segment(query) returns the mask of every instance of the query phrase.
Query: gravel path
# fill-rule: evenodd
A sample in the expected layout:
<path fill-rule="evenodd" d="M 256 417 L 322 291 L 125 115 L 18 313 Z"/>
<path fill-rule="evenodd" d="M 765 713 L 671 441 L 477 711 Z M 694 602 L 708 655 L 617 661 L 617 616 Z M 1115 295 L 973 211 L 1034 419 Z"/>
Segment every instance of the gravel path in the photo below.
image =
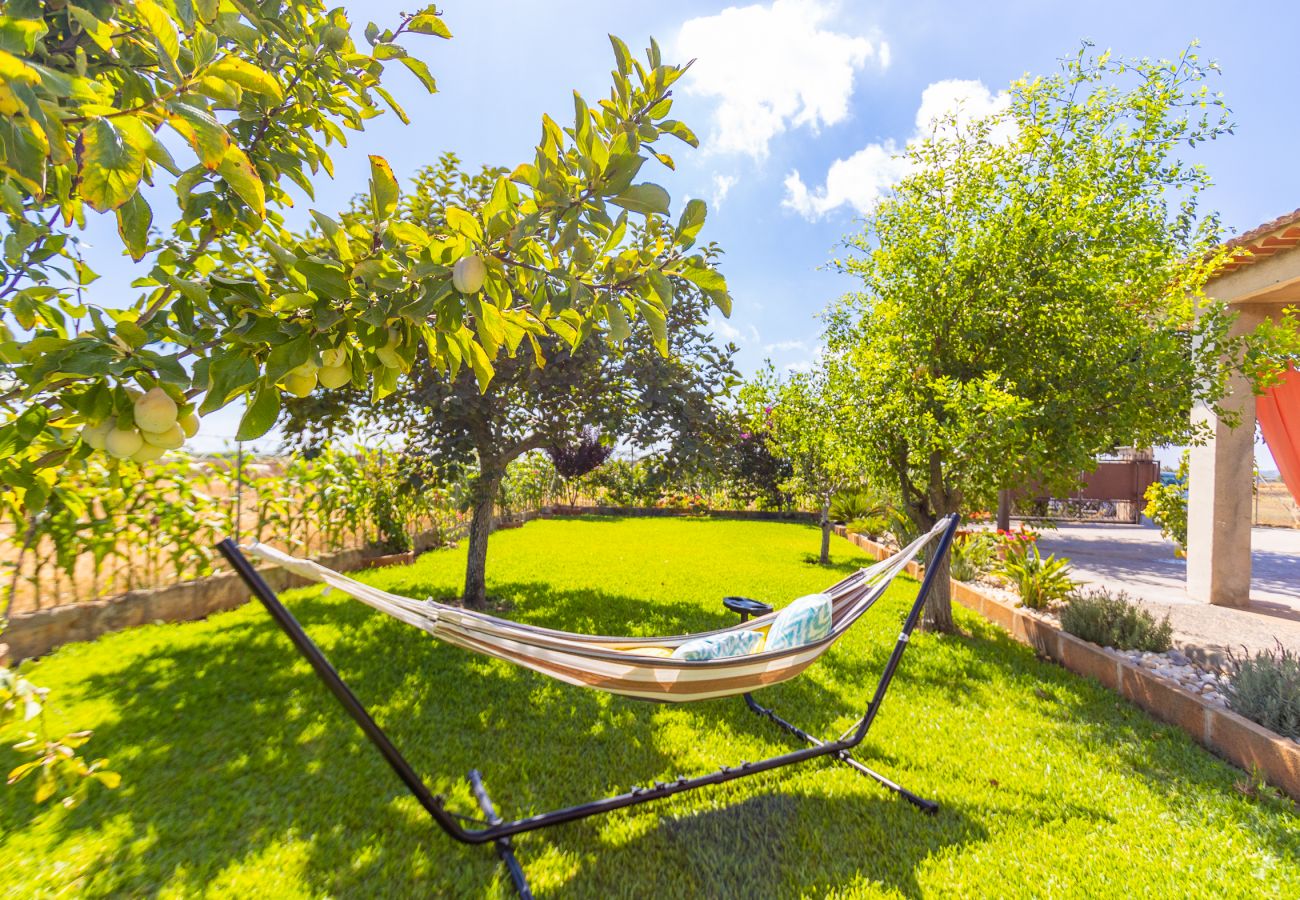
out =
<path fill-rule="evenodd" d="M 1074 562 L 1075 578 L 1114 590 L 1125 590 L 1158 616 L 1169 615 L 1174 626 L 1176 645 L 1191 657 L 1218 664 L 1230 648 L 1240 654 L 1243 646 L 1252 651 L 1274 646 L 1276 640 L 1300 652 L 1300 529 L 1253 528 L 1253 585 L 1251 606 L 1241 609 L 1219 607 L 1194 601 L 1185 592 L 1186 562 L 1173 556 L 1172 544 L 1162 539 L 1157 528 L 1149 526 L 1071 524 L 1040 532 L 1040 552 L 1067 556 Z"/>

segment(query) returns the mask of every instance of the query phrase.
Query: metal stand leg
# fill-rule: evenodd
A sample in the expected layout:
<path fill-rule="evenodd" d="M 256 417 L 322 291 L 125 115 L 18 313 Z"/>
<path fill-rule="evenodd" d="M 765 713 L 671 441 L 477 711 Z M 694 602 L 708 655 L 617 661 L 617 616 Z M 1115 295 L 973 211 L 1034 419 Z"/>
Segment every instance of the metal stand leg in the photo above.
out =
<path fill-rule="evenodd" d="M 873 779 L 889 790 L 893 791 L 918 808 L 929 814 L 936 814 L 939 809 L 938 803 L 917 796 L 881 774 L 871 769 L 852 756 L 848 750 L 841 750 L 831 756 L 866 776 Z M 756 702 L 751 694 L 747 693 L 743 695 L 748 707 L 755 713 L 769 720 L 813 746 L 822 746 L 824 742 L 782 718 L 772 710 Z"/>
<path fill-rule="evenodd" d="M 506 867 L 516 890 L 521 900 L 534 900 L 521 865 L 514 855 L 511 838 L 505 837 L 494 841 L 494 846 L 499 857 Z M 497 814 L 490 798 L 482 782 L 481 776 L 478 770 L 471 770 L 468 776 L 472 791 L 489 825 L 498 825 L 503 821 Z"/>

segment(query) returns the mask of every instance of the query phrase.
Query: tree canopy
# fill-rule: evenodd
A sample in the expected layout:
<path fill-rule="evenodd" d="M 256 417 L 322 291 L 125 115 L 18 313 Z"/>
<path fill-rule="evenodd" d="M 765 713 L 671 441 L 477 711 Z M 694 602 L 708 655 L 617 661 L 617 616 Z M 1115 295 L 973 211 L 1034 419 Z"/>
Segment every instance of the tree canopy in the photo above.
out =
<path fill-rule="evenodd" d="M 595 331 L 619 341 L 642 321 L 662 353 L 674 279 L 690 283 L 725 314 L 731 306 L 724 281 L 709 256 L 691 250 L 706 216 L 702 201 L 689 202 L 673 226 L 665 189 L 638 178 L 645 161 L 674 165 L 660 145 L 665 134 L 695 146 L 691 129 L 670 116 L 672 87 L 686 67 L 665 63 L 653 40 L 643 63 L 611 36 L 616 65 L 609 95 L 592 106 L 575 93 L 573 125 L 565 128 L 545 115 L 534 158 L 496 176 L 483 204 L 449 209 L 436 222 L 420 224 L 399 212 L 403 193 L 385 160 L 372 156 L 367 218 L 344 219 L 312 211 L 316 232 L 297 237 L 284 227 L 291 184 L 309 195 L 318 172 L 333 172 L 328 149 L 385 108 L 406 119 L 381 82 L 387 65 L 397 60 L 433 91 L 430 69 L 399 43 L 414 35 L 450 36 L 433 6 L 403 17 L 393 28 L 367 27 L 367 51 L 354 46 L 345 14 L 312 0 L 260 3 L 51 3 L 11 0 L 0 13 L 0 203 L 8 227 L 0 269 L 0 471 L 11 503 L 35 511 L 57 487 L 59 470 L 104 446 L 115 456 L 151 454 L 184 439 L 194 419 L 243 397 L 248 403 L 237 435 L 244 440 L 264 434 L 280 416 L 283 393 L 311 391 L 326 356 L 377 397 L 391 391 L 417 356 L 452 379 L 469 370 L 482 391 L 492 379 L 500 351 L 539 346 L 548 336 L 573 346 Z M 124 249 L 141 264 L 137 298 L 97 298 L 74 237 L 88 214 L 114 213 Z M 168 223 L 156 216 L 165 184 L 175 196 Z"/>
<path fill-rule="evenodd" d="M 469 366 L 454 372 L 433 364 L 423 346 L 404 375 L 395 375 L 392 393 L 362 392 L 356 379 L 343 389 L 291 403 L 287 429 L 309 437 L 368 425 L 400 437 L 407 454 L 423 458 L 448 475 L 463 471 L 473 472 L 470 561 L 465 601 L 480 605 L 485 601 L 484 562 L 493 504 L 508 463 L 529 451 L 570 445 L 591 428 L 606 442 L 622 441 L 637 447 L 660 447 L 665 454 L 682 462 L 698 458 L 712 442 L 718 399 L 727 394 L 735 378 L 731 360 L 735 347 L 716 347 L 705 316 L 713 300 L 698 285 L 674 274 L 664 288 L 670 300 L 662 320 L 643 317 L 605 325 L 602 333 L 542 333 L 508 343 L 494 361 L 494 377 L 484 383 Z M 462 172 L 453 154 L 419 172 L 400 212 L 401 222 L 436 230 L 447 216 L 477 215 L 496 195 L 501 172 L 488 167 L 472 175 Z M 655 216 L 628 225 L 627 242 L 649 252 L 668 245 L 670 228 Z M 492 340 L 479 316 L 494 317 L 495 310 L 466 311 L 462 326 Z M 371 213 L 362 202 L 343 221 L 366 220 Z M 716 247 L 700 248 L 702 258 L 712 260 Z M 304 237 L 308 243 L 327 241 L 326 234 Z"/>
<path fill-rule="evenodd" d="M 820 362 L 814 369 L 790 373 L 784 380 L 778 377 L 770 363 L 741 389 L 741 403 L 747 420 L 748 434 L 762 434 L 766 449 L 777 459 L 785 461 L 785 477 L 780 486 L 783 491 L 812 500 L 820 511 L 822 534 L 819 560 L 828 565 L 831 528 L 830 513 L 831 499 L 836 492 L 861 483 L 863 479 L 853 442 L 847 439 L 854 407 L 837 396 L 842 383 L 830 381 L 825 365 Z"/>
<path fill-rule="evenodd" d="M 1174 61 L 1116 60 L 1085 47 L 1054 75 L 1015 82 L 1007 112 L 974 121 L 951 115 L 904 151 L 909 173 L 869 217 L 837 267 L 861 279 L 862 291 L 845 297 L 827 313 L 830 376 L 853 409 L 861 460 L 876 480 L 893 484 L 915 525 L 926 529 L 944 514 L 991 507 L 999 488 L 1072 485 L 1100 451 L 1194 438 L 1187 414 L 1193 402 L 1216 403 L 1223 395 L 1229 370 L 1241 357 L 1242 341 L 1229 335 L 1230 315 L 1200 292 L 1217 263 L 1218 221 L 1198 206 L 1210 176 L 1180 155 L 1231 130 L 1228 109 L 1204 83 L 1213 70 L 1190 49 Z M 925 612 L 930 627 L 950 628 L 949 598 L 942 589 Z"/>

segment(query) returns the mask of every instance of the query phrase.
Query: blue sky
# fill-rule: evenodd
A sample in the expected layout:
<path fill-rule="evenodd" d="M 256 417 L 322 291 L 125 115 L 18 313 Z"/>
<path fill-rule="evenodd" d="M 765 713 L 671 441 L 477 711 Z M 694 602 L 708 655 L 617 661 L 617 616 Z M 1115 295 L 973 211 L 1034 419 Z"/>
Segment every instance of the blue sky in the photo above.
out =
<path fill-rule="evenodd" d="M 383 154 L 401 178 L 448 149 L 470 164 L 513 165 L 530 157 L 543 111 L 563 122 L 572 119 L 571 89 L 592 99 L 606 93 L 612 60 L 606 34 L 616 32 L 636 51 L 654 35 L 670 59 L 698 58 L 697 68 L 680 83 L 673 115 L 691 125 L 703 140 L 697 152 L 668 138 L 678 171 L 642 171 L 672 192 L 675 210 L 688 196 L 705 198 L 711 208 L 703 237 L 721 243 L 736 310 L 717 330 L 741 346 L 740 367 L 749 372 L 770 356 L 779 367 L 806 365 L 813 358 L 819 330 L 815 316 L 831 299 L 854 287 L 851 280 L 822 269 L 869 200 L 890 181 L 888 150 L 911 137 L 922 101 L 935 111 L 958 95 L 973 107 L 996 102 L 996 93 L 1022 74 L 1048 72 L 1084 38 L 1124 56 L 1173 56 L 1198 37 L 1203 57 L 1220 61 L 1224 73 L 1213 81 L 1234 111 L 1237 134 L 1197 152 L 1217 182 L 1206 200 L 1231 228 L 1242 231 L 1300 205 L 1300 166 L 1295 166 L 1300 106 L 1289 61 L 1300 25 L 1300 8 L 1279 3 L 1263 15 L 1233 15 L 1219 2 L 892 2 L 868 3 L 789 0 L 737 5 L 697 2 L 448 2 L 443 6 L 453 41 L 412 36 L 407 46 L 430 64 L 441 91 L 429 97 L 405 70 L 393 64 L 388 84 L 413 119 L 406 127 L 390 114 L 373 121 L 335 156 L 336 179 L 319 185 L 315 207 L 332 213 L 366 182 L 368 153 Z M 126 290 L 131 264 L 109 255 L 105 221 L 93 228 L 91 262 L 105 277 L 99 289 Z M 359 32 L 368 19 L 387 25 L 414 2 L 344 3 Z M 210 436 L 234 431 L 224 416 L 207 429 Z M 292 215 L 302 221 L 309 205 L 304 201 Z"/>

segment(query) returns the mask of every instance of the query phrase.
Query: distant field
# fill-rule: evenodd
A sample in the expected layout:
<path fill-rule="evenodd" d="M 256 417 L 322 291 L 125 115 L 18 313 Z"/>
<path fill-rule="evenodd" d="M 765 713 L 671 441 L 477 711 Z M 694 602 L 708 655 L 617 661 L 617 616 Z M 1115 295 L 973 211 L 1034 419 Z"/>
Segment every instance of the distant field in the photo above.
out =
<path fill-rule="evenodd" d="M 1278 526 L 1300 528 L 1300 507 L 1292 497 L 1284 484 L 1280 481 L 1260 481 L 1257 485 L 1254 519 L 1255 524 L 1260 525 Z"/>

